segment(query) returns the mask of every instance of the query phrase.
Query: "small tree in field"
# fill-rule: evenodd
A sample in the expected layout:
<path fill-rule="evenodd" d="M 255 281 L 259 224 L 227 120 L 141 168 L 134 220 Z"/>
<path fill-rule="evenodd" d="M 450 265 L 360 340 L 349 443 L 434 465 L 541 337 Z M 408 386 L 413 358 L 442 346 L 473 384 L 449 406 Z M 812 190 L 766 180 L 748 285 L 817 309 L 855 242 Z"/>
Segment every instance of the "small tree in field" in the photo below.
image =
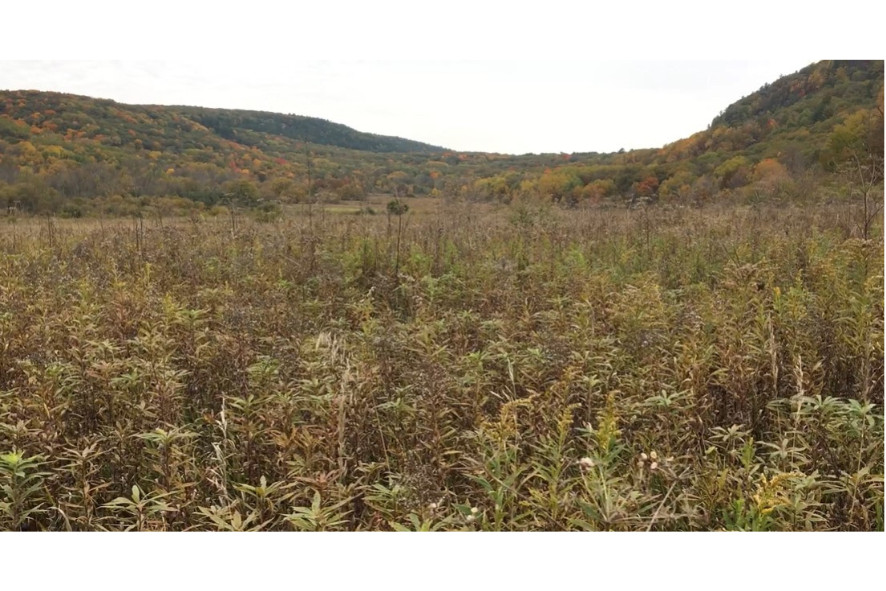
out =
<path fill-rule="evenodd" d="M 859 226 L 863 237 L 867 241 L 870 237 L 871 225 L 880 213 L 883 206 L 884 153 L 883 148 L 883 95 L 881 89 L 877 107 L 870 110 L 861 110 L 851 115 L 833 129 L 823 156 L 841 175 L 847 182 L 847 196 L 853 204 L 857 199 L 863 209 Z"/>
<path fill-rule="evenodd" d="M 842 174 L 848 181 L 848 196 L 852 202 L 858 200 L 862 207 L 862 214 L 860 222 L 860 227 L 863 239 L 867 241 L 870 237 L 871 225 L 883 209 L 883 159 L 855 154 L 851 159 L 841 167 Z"/>
<path fill-rule="evenodd" d="M 391 215 L 395 215 L 398 219 L 397 236 L 397 242 L 395 262 L 395 277 L 399 277 L 400 240 L 401 242 L 402 224 L 402 215 L 408 211 L 409 206 L 398 199 L 395 199 L 388 202 L 387 209 L 389 220 Z"/>

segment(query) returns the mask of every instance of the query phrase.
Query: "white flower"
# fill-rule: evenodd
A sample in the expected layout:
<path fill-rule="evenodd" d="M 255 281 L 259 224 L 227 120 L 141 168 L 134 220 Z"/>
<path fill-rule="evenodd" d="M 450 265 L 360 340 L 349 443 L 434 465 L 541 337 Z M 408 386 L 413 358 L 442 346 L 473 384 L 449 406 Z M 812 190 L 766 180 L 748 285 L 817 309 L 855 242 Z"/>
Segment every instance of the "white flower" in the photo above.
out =
<path fill-rule="evenodd" d="M 651 451 L 649 456 L 652 460 L 656 460 L 658 459 L 657 452 L 655 451 Z"/>
<path fill-rule="evenodd" d="M 467 515 L 466 520 L 469 523 L 475 521 L 475 517 L 472 513 L 472 515 Z"/>
<path fill-rule="evenodd" d="M 646 461 L 647 460 L 649 456 L 644 452 L 640 454 L 640 457 L 642 461 Z"/>
<path fill-rule="evenodd" d="M 477 507 L 472 507 L 470 511 L 472 516 L 477 514 L 479 512 Z"/>
<path fill-rule="evenodd" d="M 430 503 L 429 507 L 431 511 L 432 511 L 436 510 L 438 506 L 437 503 Z"/>
<path fill-rule="evenodd" d="M 579 462 L 580 467 L 584 470 L 588 470 L 594 467 L 594 461 L 589 457 L 583 457 Z"/>
<path fill-rule="evenodd" d="M 650 466 L 650 470 L 656 470 L 658 466 L 658 463 L 656 462 L 652 462 Z"/>

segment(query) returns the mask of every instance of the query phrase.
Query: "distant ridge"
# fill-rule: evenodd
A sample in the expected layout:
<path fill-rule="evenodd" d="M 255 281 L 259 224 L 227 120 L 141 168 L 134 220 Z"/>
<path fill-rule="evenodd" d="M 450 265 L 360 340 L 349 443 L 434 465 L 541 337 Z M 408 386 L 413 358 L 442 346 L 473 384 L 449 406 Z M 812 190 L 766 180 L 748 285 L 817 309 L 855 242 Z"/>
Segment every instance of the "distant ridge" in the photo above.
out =
<path fill-rule="evenodd" d="M 145 197 L 183 198 L 210 206 L 235 200 L 247 204 L 364 198 L 373 193 L 443 196 L 508 203 L 522 197 L 566 205 L 671 202 L 701 205 L 726 199 L 741 202 L 806 200 L 817 198 L 816 191 L 852 163 L 863 157 L 875 183 L 882 178 L 884 61 L 879 60 L 818 62 L 777 80 L 727 106 L 706 129 L 660 148 L 611 153 L 509 155 L 453 151 L 406 139 L 360 132 L 341 124 L 310 117 L 256 111 L 179 106 L 131 105 L 69 94 L 32 91 L 0 91 L 0 207 L 36 212 L 136 212 L 150 203 Z"/>
<path fill-rule="evenodd" d="M 131 144 L 141 133 L 156 141 L 175 133 L 186 132 L 196 141 L 212 143 L 211 137 L 199 138 L 200 134 L 213 133 L 225 139 L 249 145 L 261 144 L 248 132 L 254 132 L 280 136 L 295 141 L 373 152 L 442 152 L 444 148 L 412 140 L 357 131 L 344 125 L 313 117 L 247 110 L 209 108 L 185 106 L 134 105 L 70 94 L 25 90 L 21 91 L 0 91 L 0 102 L 4 101 L 8 104 L 0 112 L 18 118 L 20 108 L 25 107 L 31 111 L 52 112 L 42 117 L 41 121 L 52 123 L 60 130 L 84 131 L 88 134 L 110 137 L 119 136 L 121 145 Z M 133 123 L 142 123 L 135 137 L 131 133 Z M 175 148 L 168 142 L 162 142 L 162 149 Z"/>

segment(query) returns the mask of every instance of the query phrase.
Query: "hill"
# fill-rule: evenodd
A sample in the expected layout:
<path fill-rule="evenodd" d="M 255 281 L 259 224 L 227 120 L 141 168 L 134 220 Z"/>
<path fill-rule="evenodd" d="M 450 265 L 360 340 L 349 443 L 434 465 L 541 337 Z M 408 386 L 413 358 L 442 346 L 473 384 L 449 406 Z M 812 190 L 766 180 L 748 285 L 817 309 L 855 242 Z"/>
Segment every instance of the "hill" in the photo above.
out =
<path fill-rule="evenodd" d="M 792 75 L 783 77 L 732 104 L 714 119 L 708 130 L 665 148 L 663 154 L 670 160 L 702 157 L 713 159 L 712 155 L 742 156 L 754 163 L 767 158 L 779 158 L 786 166 L 797 171 L 815 164 L 831 170 L 839 161 L 841 156 L 832 134 L 848 124 L 869 149 L 882 154 L 883 98 L 883 61 L 824 61 L 809 66 Z"/>
<path fill-rule="evenodd" d="M 35 211 L 59 211 L 74 215 L 95 209 L 96 204 L 112 199 L 117 204 L 104 210 L 119 211 L 119 201 L 144 203 L 146 197 L 178 197 L 211 205 L 222 202 L 294 201 L 308 199 L 358 199 L 372 192 L 438 195 L 507 202 L 518 197 L 548 200 L 570 205 L 645 200 L 662 200 L 698 204 L 720 199 L 769 200 L 808 198 L 814 187 L 854 157 L 864 154 L 871 168 L 883 167 L 883 61 L 822 61 L 783 77 L 728 106 L 705 130 L 661 148 L 612 154 L 558 154 L 515 156 L 478 153 L 459 153 L 409 140 L 359 132 L 340 124 L 313 118 L 264 112 L 192 107 L 124 105 L 113 101 L 64 94 L 30 91 L 0 91 L 0 204 Z"/>
<path fill-rule="evenodd" d="M 223 138 L 246 145 L 264 148 L 267 144 L 266 137 L 278 136 L 297 141 L 374 152 L 443 152 L 444 148 L 402 138 L 359 132 L 344 125 L 317 118 L 257 111 L 200 108 L 196 107 L 179 107 L 175 109 L 189 119 L 205 127 Z"/>
<path fill-rule="evenodd" d="M 66 138 L 94 138 L 108 146 L 142 148 L 177 152 L 197 147 L 218 145 L 220 138 L 248 145 L 264 146 L 255 135 L 278 136 L 295 141 L 377 152 L 441 152 L 443 148 L 401 138 L 360 132 L 344 125 L 317 118 L 256 111 L 179 106 L 127 105 L 110 100 L 60 93 L 32 91 L 1 91 L 0 96 L 1 114 L 7 118 L 30 124 L 33 132 L 38 134 L 45 130 L 61 133 Z"/>

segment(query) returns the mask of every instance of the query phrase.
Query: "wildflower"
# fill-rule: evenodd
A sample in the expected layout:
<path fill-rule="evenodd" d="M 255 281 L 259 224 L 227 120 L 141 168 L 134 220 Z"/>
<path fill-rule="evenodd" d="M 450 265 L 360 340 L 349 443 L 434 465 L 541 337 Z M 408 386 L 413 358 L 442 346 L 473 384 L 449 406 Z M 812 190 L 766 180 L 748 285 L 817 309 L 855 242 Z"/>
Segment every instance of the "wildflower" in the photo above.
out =
<path fill-rule="evenodd" d="M 578 462 L 582 470 L 588 470 L 594 467 L 594 461 L 589 457 L 584 457 Z"/>
<path fill-rule="evenodd" d="M 466 521 L 469 523 L 474 522 L 475 520 L 475 515 L 471 514 L 466 517 Z"/>
<path fill-rule="evenodd" d="M 658 465 L 658 463 L 656 462 L 652 462 L 650 465 L 650 470 L 654 471 L 655 470 L 657 469 Z"/>
<path fill-rule="evenodd" d="M 470 511 L 471 511 L 471 515 L 474 516 L 478 513 L 478 508 L 474 507 L 472 507 Z"/>
<path fill-rule="evenodd" d="M 431 511 L 435 511 L 438 507 L 438 504 L 436 503 L 430 503 L 429 508 Z"/>
<path fill-rule="evenodd" d="M 657 452 L 655 451 L 651 451 L 649 455 L 650 458 L 655 461 L 656 460 L 658 459 Z"/>
<path fill-rule="evenodd" d="M 645 461 L 650 457 L 644 452 L 640 454 L 641 461 Z M 654 457 L 653 458 L 654 460 Z"/>

